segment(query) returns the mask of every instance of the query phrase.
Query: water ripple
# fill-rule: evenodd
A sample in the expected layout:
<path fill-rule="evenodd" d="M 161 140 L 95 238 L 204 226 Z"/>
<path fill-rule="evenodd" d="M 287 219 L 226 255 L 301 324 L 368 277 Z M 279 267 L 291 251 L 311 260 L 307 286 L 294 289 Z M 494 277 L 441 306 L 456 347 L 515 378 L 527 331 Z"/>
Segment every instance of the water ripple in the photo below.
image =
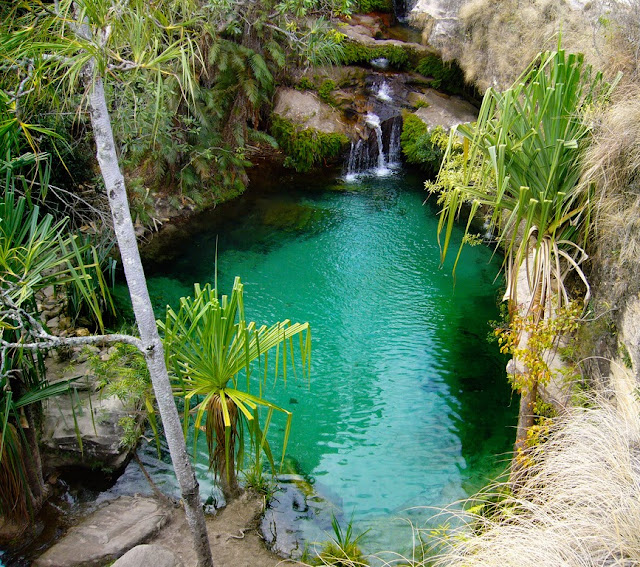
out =
<path fill-rule="evenodd" d="M 300 380 L 267 388 L 266 395 L 295 414 L 287 453 L 307 479 L 318 480 L 348 516 L 353 510 L 359 526 L 377 526 L 380 519 L 388 532 L 389 518 L 408 508 L 418 506 L 443 506 L 477 488 L 471 481 L 475 474 L 466 463 L 484 463 L 485 471 L 496 465 L 492 451 L 507 452 L 511 442 L 513 414 L 501 359 L 484 339 L 486 319 L 496 318 L 496 288 L 492 280 L 500 264 L 486 248 L 478 247 L 464 252 L 455 285 L 448 269 L 441 269 L 436 234 L 437 220 L 422 203 L 421 180 L 394 178 L 367 180 L 352 193 L 302 193 L 289 186 L 287 194 L 267 200 L 269 212 L 255 212 L 246 224 L 212 226 L 212 232 L 222 233 L 218 259 L 222 289 L 229 289 L 234 275 L 240 275 L 245 285 L 245 301 L 248 317 L 263 323 L 287 318 L 311 322 L 313 333 L 312 379 L 310 385 Z M 213 266 L 209 246 L 185 250 L 179 274 L 162 274 L 186 282 L 191 275 L 184 268 L 191 261 L 193 278 L 213 280 Z M 270 433 L 282 432 L 283 424 L 275 422 Z M 376 528 L 375 537 L 382 541 L 388 536 Z M 200 235 L 192 239 L 211 242 L 213 238 Z M 207 473 L 200 471 L 207 492 Z M 279 441 L 275 436 L 272 446 L 276 452 Z"/>

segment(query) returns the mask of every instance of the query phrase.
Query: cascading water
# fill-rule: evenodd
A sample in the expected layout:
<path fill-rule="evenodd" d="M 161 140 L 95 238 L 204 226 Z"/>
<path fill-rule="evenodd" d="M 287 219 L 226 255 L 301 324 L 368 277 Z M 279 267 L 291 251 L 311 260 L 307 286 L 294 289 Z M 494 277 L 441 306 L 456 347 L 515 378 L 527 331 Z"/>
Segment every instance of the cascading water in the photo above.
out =
<path fill-rule="evenodd" d="M 392 102 L 391 90 L 389 84 L 384 80 L 380 85 L 376 94 L 377 99 L 383 102 Z"/>
<path fill-rule="evenodd" d="M 402 120 L 399 118 L 394 120 L 393 120 L 389 142 L 388 159 L 388 163 L 391 167 L 400 165 L 401 146 Z"/>
<path fill-rule="evenodd" d="M 371 76 L 371 80 L 368 85 L 369 96 L 368 105 L 369 110 L 363 117 L 363 121 L 366 127 L 366 132 L 362 139 L 352 142 L 349 157 L 345 167 L 344 178 L 347 182 L 352 182 L 362 175 L 385 177 L 391 174 L 400 164 L 401 149 L 400 144 L 400 138 L 402 129 L 401 106 L 394 101 L 398 91 L 402 92 L 402 85 L 387 74 L 377 73 Z"/>
<path fill-rule="evenodd" d="M 393 0 L 393 11 L 395 16 L 398 21 L 402 23 L 406 23 L 409 18 L 409 14 L 416 3 L 415 0 Z"/>
<path fill-rule="evenodd" d="M 366 124 L 375 130 L 376 135 L 378 151 L 377 165 L 374 171 L 376 175 L 381 176 L 387 175 L 389 171 L 386 166 L 386 162 L 384 152 L 382 130 L 379 116 L 369 112 L 366 116 Z"/>
<path fill-rule="evenodd" d="M 363 151 L 364 141 L 360 139 L 355 142 L 351 141 L 351 145 L 349 159 L 347 165 L 347 170 L 345 176 L 345 180 L 349 182 L 355 181 L 358 175 L 358 172 L 366 171 L 368 160 L 368 154 Z"/>
<path fill-rule="evenodd" d="M 402 129 L 402 121 L 399 115 L 392 117 L 383 123 L 378 115 L 370 112 L 365 116 L 365 122 L 371 132 L 367 139 L 360 139 L 351 143 L 351 147 L 344 178 L 347 182 L 354 182 L 359 176 L 368 175 L 383 177 L 390 175 L 395 168 L 400 164 L 401 149 L 400 144 L 400 137 Z"/>

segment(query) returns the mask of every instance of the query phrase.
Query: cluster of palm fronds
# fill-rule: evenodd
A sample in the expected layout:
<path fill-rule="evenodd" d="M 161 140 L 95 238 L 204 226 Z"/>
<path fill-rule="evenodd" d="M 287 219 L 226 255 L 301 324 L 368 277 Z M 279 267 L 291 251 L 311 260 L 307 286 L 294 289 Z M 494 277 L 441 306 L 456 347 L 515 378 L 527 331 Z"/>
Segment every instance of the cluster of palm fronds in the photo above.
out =
<path fill-rule="evenodd" d="M 284 414 L 286 419 L 282 444 L 284 457 L 291 426 L 291 413 L 264 398 L 262 391 L 264 382 L 272 371 L 276 379 L 281 371 L 286 383 L 288 367 L 295 372 L 294 337 L 299 344 L 303 376 L 310 368 L 311 335 L 308 323 L 291 323 L 288 319 L 268 326 L 246 321 L 243 296 L 243 284 L 236 278 L 230 295 L 219 296 L 217 285 L 194 286 L 194 297 L 181 298 L 178 311 L 168 306 L 165 321 L 158 321 L 163 334 L 168 365 L 176 378 L 175 394 L 185 399 L 184 428 L 185 436 L 194 418 L 194 448 L 200 431 L 204 429 L 209 455 L 209 465 L 218 475 L 226 499 L 234 497 L 238 493 L 236 463 L 242 463 L 246 437 L 251 441 L 257 462 L 261 453 L 265 454 L 274 471 L 274 462 L 267 436 L 274 411 Z M 267 413 L 261 424 L 259 412 L 260 407 Z M 275 356 L 270 360 L 269 354 L 275 350 Z M 262 369 L 254 367 L 254 363 L 262 365 Z"/>

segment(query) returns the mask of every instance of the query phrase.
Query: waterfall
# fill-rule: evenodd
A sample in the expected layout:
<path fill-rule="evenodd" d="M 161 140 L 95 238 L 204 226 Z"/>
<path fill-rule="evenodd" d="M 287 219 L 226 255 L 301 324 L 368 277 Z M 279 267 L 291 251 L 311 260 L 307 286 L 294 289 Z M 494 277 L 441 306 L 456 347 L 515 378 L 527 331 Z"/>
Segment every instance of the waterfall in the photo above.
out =
<path fill-rule="evenodd" d="M 392 102 L 391 90 L 387 82 L 383 80 L 383 81 L 378 88 L 376 95 L 377 99 L 383 102 Z"/>
<path fill-rule="evenodd" d="M 360 139 L 356 142 L 351 141 L 351 145 L 345 180 L 350 182 L 355 180 L 360 172 L 366 171 L 368 168 L 368 153 L 363 150 L 364 144 L 363 139 Z"/>
<path fill-rule="evenodd" d="M 394 14 L 397 20 L 402 23 L 406 23 L 408 19 L 409 14 L 416 3 L 415 0 L 393 0 L 393 8 Z"/>
<path fill-rule="evenodd" d="M 401 150 L 402 119 L 398 117 L 393 120 L 389 141 L 388 162 L 390 166 L 400 166 Z"/>
<path fill-rule="evenodd" d="M 373 175 L 382 177 L 390 175 L 400 164 L 401 151 L 400 146 L 400 137 L 402 129 L 402 119 L 398 114 L 382 122 L 379 116 L 371 112 L 365 116 L 365 122 L 369 129 L 369 135 L 367 139 L 362 139 L 352 142 L 348 160 L 346 164 L 344 176 L 346 181 L 353 181 L 362 175 Z"/>
<path fill-rule="evenodd" d="M 377 166 L 374 173 L 379 176 L 385 176 L 389 171 L 386 166 L 386 162 L 384 152 L 382 131 L 380 119 L 376 114 L 368 113 L 366 116 L 366 121 L 367 125 L 374 129 L 375 133 L 376 133 L 378 153 Z"/>
<path fill-rule="evenodd" d="M 387 58 L 383 57 L 377 57 L 379 58 L 375 58 L 370 61 L 371 65 L 375 67 L 383 70 L 388 68 L 389 62 Z"/>

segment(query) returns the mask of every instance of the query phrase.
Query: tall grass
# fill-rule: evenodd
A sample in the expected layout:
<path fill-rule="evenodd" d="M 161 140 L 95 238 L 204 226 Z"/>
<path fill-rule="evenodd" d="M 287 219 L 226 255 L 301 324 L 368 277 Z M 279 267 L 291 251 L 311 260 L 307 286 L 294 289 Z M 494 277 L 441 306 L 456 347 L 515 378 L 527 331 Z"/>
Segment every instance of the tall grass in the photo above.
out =
<path fill-rule="evenodd" d="M 534 450 L 534 465 L 530 475 L 516 492 L 503 501 L 497 512 L 487 517 L 467 514 L 465 523 L 444 541 L 445 550 L 434 562 L 434 567 L 489 567 L 616 566 L 637 565 L 640 561 L 640 418 L 627 419 L 611 405 L 602 404 L 590 409 L 578 408 L 571 410 L 553 430 L 548 442 Z"/>

